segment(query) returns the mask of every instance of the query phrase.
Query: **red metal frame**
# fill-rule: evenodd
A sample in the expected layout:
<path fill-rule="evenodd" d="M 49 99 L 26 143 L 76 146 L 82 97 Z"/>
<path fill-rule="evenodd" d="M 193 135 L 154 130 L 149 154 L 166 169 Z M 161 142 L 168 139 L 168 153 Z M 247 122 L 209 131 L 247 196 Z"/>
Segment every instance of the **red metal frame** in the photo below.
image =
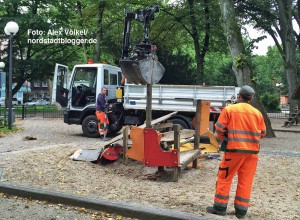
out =
<path fill-rule="evenodd" d="M 163 151 L 159 145 L 161 137 L 161 136 L 158 135 L 157 131 L 151 128 L 145 128 L 144 131 L 144 162 L 145 166 L 159 166 L 178 167 L 179 165 L 179 150 L 175 149 L 171 151 Z"/>

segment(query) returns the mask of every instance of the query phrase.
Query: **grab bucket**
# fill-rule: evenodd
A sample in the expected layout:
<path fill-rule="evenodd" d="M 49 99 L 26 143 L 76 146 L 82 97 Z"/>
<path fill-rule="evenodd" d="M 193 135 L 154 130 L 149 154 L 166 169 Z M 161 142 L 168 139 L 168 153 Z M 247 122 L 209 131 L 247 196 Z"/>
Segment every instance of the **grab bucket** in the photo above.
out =
<path fill-rule="evenodd" d="M 160 62 L 150 57 L 140 60 L 136 60 L 122 59 L 119 61 L 122 72 L 122 74 L 126 77 L 129 82 L 136 84 L 154 84 L 158 83 L 161 79 L 165 71 L 165 69 Z"/>

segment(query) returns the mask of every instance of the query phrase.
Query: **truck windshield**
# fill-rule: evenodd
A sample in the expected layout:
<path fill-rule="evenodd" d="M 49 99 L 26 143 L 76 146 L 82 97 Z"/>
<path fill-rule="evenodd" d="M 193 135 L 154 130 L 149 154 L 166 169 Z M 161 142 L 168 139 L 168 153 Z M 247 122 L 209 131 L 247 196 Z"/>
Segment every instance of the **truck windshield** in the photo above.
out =
<path fill-rule="evenodd" d="M 95 103 L 96 90 L 97 78 L 97 68 L 95 67 L 79 67 L 75 69 L 75 70 L 72 87 L 72 105 L 75 107 L 83 107 L 87 105 L 88 104 Z"/>

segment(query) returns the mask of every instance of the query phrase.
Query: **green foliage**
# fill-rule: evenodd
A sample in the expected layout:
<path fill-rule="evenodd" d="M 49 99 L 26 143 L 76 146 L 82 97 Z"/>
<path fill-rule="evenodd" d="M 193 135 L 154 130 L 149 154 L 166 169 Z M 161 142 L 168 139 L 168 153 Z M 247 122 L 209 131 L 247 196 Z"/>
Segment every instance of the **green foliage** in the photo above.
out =
<path fill-rule="evenodd" d="M 244 54 L 240 54 L 239 56 L 236 56 L 234 62 L 235 60 L 235 64 L 237 68 L 242 68 L 249 65 L 249 60 L 248 56 Z"/>
<path fill-rule="evenodd" d="M 279 108 L 280 102 L 280 98 L 278 94 L 265 93 L 265 94 L 260 97 L 262 102 L 264 106 L 267 111 L 276 111 L 280 110 L 280 106 Z"/>
<path fill-rule="evenodd" d="M 0 118 L 0 129 L 5 127 L 6 125 L 7 127 L 7 119 L 5 118 Z"/>
<path fill-rule="evenodd" d="M 192 27 L 190 9 L 187 1 L 177 1 L 178 4 L 170 5 L 163 1 L 120 0 L 122 1 L 82 0 L 78 1 L 72 0 L 61 1 L 49 0 L 30 1 L 26 0 L 2 0 L 0 10 L 0 26 L 4 27 L 8 20 L 14 20 L 19 24 L 20 30 L 14 38 L 14 47 L 15 57 L 22 57 L 14 60 L 14 66 L 13 81 L 21 84 L 26 80 L 31 80 L 52 78 L 54 66 L 56 62 L 72 66 L 79 63 L 86 63 L 86 58 L 94 58 L 95 44 L 78 45 L 56 44 L 27 44 L 28 38 L 37 39 L 42 37 L 28 34 L 28 29 L 47 31 L 52 29 L 67 28 L 81 30 L 85 28 L 88 32 L 84 39 L 96 38 L 97 33 L 101 32 L 99 45 L 101 58 L 100 62 L 105 60 L 111 64 L 118 64 L 118 60 L 121 56 L 124 24 L 124 12 L 127 4 L 131 4 L 131 11 L 156 4 L 160 4 L 160 12 L 155 15 L 155 19 L 151 23 L 151 42 L 157 45 L 159 61 L 165 66 L 166 72 L 161 83 L 176 84 L 200 84 L 196 71 L 196 56 L 194 40 L 191 35 Z M 204 61 L 204 73 L 203 82 L 207 85 L 236 85 L 236 80 L 232 70 L 232 61 L 220 21 L 220 9 L 218 1 L 207 1 L 209 12 L 209 17 L 205 17 L 204 9 L 205 1 L 194 1 L 194 5 L 196 24 L 196 29 L 199 34 L 198 39 L 200 43 L 200 52 L 204 49 L 208 49 Z M 266 56 L 253 56 L 255 71 L 251 79 L 257 83 L 260 94 L 270 93 L 271 94 L 287 94 L 287 87 L 279 89 L 275 86 L 276 82 L 287 84 L 284 75 L 284 68 L 278 51 L 271 48 Z M 257 10 L 257 5 L 261 8 L 270 8 L 269 2 L 249 0 L 251 1 L 238 1 L 237 8 L 239 12 L 244 13 L 249 5 L 251 10 Z M 141 41 L 143 34 L 142 22 L 132 21 L 131 44 L 133 46 Z M 250 58 L 248 53 L 236 57 L 235 62 L 239 67 L 245 66 Z M 208 22 L 210 26 L 209 48 L 201 48 L 205 39 L 205 29 Z M 97 22 L 100 18 L 98 14 L 98 4 L 105 2 L 105 6 L 101 26 L 97 27 Z M 270 26 L 266 19 L 257 24 L 260 28 Z M 1 31 L 0 35 L 1 40 L 8 39 Z M 253 45 L 246 38 L 246 44 L 251 49 Z M 245 22 L 251 21 L 251 17 L 248 13 Z M 9 49 L 5 50 L 1 55 L 6 55 Z M 8 64 L 4 70 L 8 73 Z M 3 61 L 8 63 L 7 56 Z M 79 5 L 83 14 L 79 13 Z"/>
<path fill-rule="evenodd" d="M 49 43 L 33 43 L 37 40 L 71 37 L 64 34 L 54 35 L 49 35 L 48 30 L 60 30 L 72 28 L 70 20 L 73 12 L 68 9 L 74 7 L 73 1 L 63 2 L 58 3 L 54 0 L 26 1 L 19 1 L 3 0 L 0 9 L 1 21 L 0 19 L 0 24 L 3 28 L 8 21 L 12 20 L 18 23 L 20 28 L 18 33 L 14 37 L 14 64 L 13 81 L 18 84 L 13 91 L 14 95 L 26 80 L 43 80 L 52 77 L 54 66 L 56 62 L 69 64 L 72 61 L 77 60 L 79 56 L 78 51 L 78 46 L 69 44 Z M 3 61 L 8 64 L 8 55 L 9 49 L 8 47 L 0 54 L 4 57 Z M 0 37 L 4 40 L 8 38 L 2 31 Z M 8 72 L 8 65 L 6 65 L 5 71 Z M 40 32 L 38 35 L 36 31 Z"/>
<path fill-rule="evenodd" d="M 12 125 L 11 130 L 7 128 L 8 124 L 7 118 L 3 119 L 5 118 L 0 118 L 0 136 L 1 138 L 1 134 L 7 134 L 12 132 L 16 132 L 20 130 L 19 128 L 14 125 Z"/>
<path fill-rule="evenodd" d="M 215 52 L 211 52 L 207 54 L 205 62 L 206 63 L 205 68 L 205 72 L 204 81 L 206 85 L 210 85 L 215 86 L 217 85 L 232 86 L 236 85 L 236 80 L 234 74 L 232 70 L 232 61 L 231 57 L 229 53 Z"/>
<path fill-rule="evenodd" d="M 259 94 L 263 94 L 267 93 L 274 94 L 274 93 L 283 95 L 287 94 L 287 84 L 285 79 L 283 62 L 281 56 L 278 51 L 276 47 L 274 46 L 275 47 L 270 47 L 266 56 L 254 56 L 253 59 L 253 65 L 255 73 L 255 82 L 256 82 L 259 93 Z M 284 87 L 276 87 L 277 82 L 278 83 L 283 83 Z"/>
<path fill-rule="evenodd" d="M 175 53 L 163 52 L 158 53 L 158 55 L 160 59 L 160 61 L 165 68 L 166 70 L 163 77 L 160 82 L 160 83 L 165 84 L 180 84 L 193 85 L 198 84 L 197 82 L 197 78 L 195 74 L 195 69 L 192 64 L 193 60 L 188 54 L 185 54 L 179 51 Z"/>
<path fill-rule="evenodd" d="M 269 0 L 265 1 L 259 0 L 246 0 L 248 1 L 235 0 L 237 7 L 238 15 L 244 23 L 253 25 L 255 29 L 262 31 L 266 34 L 270 35 L 274 40 L 278 49 L 280 52 L 282 61 L 275 59 L 278 63 L 271 60 L 268 60 L 275 65 L 269 69 L 272 71 L 280 64 L 281 65 L 283 60 L 286 69 L 284 70 L 286 77 L 282 77 L 277 75 L 273 75 L 270 77 L 275 84 L 279 81 L 284 84 L 284 87 L 279 89 L 281 94 L 288 94 L 287 85 L 290 86 L 289 91 L 293 91 L 300 81 L 299 68 L 296 63 L 299 63 L 299 57 L 297 57 L 297 48 L 299 51 L 300 41 L 299 42 L 300 36 L 298 31 L 299 27 L 299 22 L 294 22 L 295 20 L 299 21 L 300 9 L 300 1 L 273 1 Z M 292 99 L 289 105 L 294 105 Z M 271 53 L 267 55 L 270 57 Z M 269 75 L 265 77 L 271 76 Z"/>

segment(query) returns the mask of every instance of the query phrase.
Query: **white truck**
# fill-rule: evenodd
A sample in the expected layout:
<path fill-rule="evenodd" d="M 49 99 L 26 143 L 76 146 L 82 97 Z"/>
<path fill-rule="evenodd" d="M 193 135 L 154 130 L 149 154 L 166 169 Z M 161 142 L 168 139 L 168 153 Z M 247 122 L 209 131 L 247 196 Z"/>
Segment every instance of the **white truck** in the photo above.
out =
<path fill-rule="evenodd" d="M 146 85 L 137 85 L 126 82 L 124 86 L 120 84 L 122 77 L 121 68 L 106 64 L 85 64 L 75 65 L 70 74 L 68 67 L 60 64 L 56 64 L 53 83 L 52 99 L 52 103 L 59 103 L 64 109 L 64 122 L 68 124 L 76 124 L 81 125 L 84 135 L 90 137 L 98 137 L 97 123 L 97 119 L 95 115 L 95 103 L 97 96 L 103 86 L 107 87 L 108 91 L 107 95 L 109 112 L 108 117 L 110 122 L 108 130 L 109 133 L 115 133 L 119 131 L 123 125 L 139 125 L 144 123 L 146 115 L 145 111 L 147 92 Z M 170 85 L 154 84 L 152 90 L 152 118 L 154 119 L 175 111 L 179 112 L 170 119 L 173 123 L 179 124 L 184 128 L 189 129 L 193 129 L 192 120 L 195 114 L 196 108 L 196 99 L 209 100 L 211 103 L 211 120 L 216 120 L 222 108 L 236 99 L 239 88 L 232 86 L 209 86 L 187 85 Z M 121 88 L 124 95 L 120 98 L 116 97 L 116 91 L 120 92 Z"/>

